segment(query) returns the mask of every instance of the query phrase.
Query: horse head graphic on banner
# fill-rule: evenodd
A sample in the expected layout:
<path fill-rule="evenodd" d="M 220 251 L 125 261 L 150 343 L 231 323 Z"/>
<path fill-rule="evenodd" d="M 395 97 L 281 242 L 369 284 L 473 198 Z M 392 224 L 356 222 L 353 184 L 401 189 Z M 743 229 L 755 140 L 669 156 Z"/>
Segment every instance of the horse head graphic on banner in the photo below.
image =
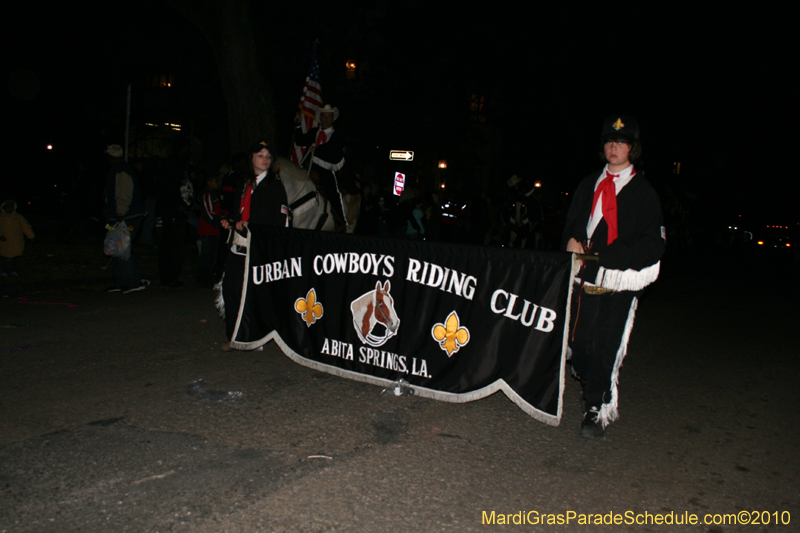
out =
<path fill-rule="evenodd" d="M 382 346 L 390 338 L 396 334 L 399 328 L 400 320 L 394 307 L 394 301 L 390 294 L 390 283 L 388 279 L 383 285 L 378 281 L 374 290 L 367 292 L 351 302 L 351 309 L 354 327 L 360 339 L 364 343 L 373 347 Z"/>

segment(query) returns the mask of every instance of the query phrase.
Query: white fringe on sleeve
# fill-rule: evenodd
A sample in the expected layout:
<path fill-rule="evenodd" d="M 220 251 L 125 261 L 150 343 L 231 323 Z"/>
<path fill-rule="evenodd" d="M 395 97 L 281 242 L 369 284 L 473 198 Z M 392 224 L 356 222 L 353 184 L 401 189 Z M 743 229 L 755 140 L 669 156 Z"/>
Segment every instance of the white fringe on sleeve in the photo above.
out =
<path fill-rule="evenodd" d="M 323 160 L 315 156 L 312 156 L 312 162 L 317 165 L 328 170 L 335 172 L 340 170 L 343 166 L 345 162 L 344 156 L 338 163 L 331 163 Z"/>
<path fill-rule="evenodd" d="M 609 269 L 600 267 L 596 278 L 595 285 L 616 291 L 639 291 L 655 281 L 658 277 L 660 270 L 660 261 L 652 265 L 639 270 L 628 269 L 624 271 Z"/>

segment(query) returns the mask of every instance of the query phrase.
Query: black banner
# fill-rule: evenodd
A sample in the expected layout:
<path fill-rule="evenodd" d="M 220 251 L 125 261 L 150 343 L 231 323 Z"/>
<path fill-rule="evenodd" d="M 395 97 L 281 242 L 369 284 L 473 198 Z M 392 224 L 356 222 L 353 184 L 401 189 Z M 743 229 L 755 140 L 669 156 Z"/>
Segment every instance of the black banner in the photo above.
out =
<path fill-rule="evenodd" d="M 555 426 L 561 418 L 570 294 L 574 273 L 571 253 L 538 252 L 381 239 L 303 230 L 251 226 L 242 303 L 232 344 L 239 349 L 253 349 L 275 339 L 286 355 L 305 366 L 352 379 L 387 386 L 401 378 L 411 384 L 418 395 L 451 402 L 464 402 L 482 398 L 501 390 L 530 416 Z"/>

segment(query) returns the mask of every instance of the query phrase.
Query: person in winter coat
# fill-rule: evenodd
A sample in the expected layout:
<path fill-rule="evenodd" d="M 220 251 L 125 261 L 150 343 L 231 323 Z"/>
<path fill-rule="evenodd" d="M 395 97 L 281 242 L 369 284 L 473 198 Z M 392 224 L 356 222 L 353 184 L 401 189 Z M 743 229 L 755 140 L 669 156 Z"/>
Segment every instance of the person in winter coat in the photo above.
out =
<path fill-rule="evenodd" d="M 198 222 L 198 233 L 199 255 L 196 279 L 198 286 L 210 288 L 216 283 L 217 261 L 219 255 L 218 250 L 222 225 L 221 220 L 228 214 L 222 210 L 220 196 L 221 177 L 212 175 L 206 181 L 207 186 L 201 197 L 201 203 L 202 215 Z"/>
<path fill-rule="evenodd" d="M 113 278 L 114 283 L 106 292 L 119 292 L 126 294 L 143 290 L 149 285 L 149 281 L 143 279 L 137 260 L 133 252 L 133 243 L 141 227 L 145 209 L 137 172 L 123 159 L 124 153 L 122 147 L 116 144 L 109 146 L 105 152 L 108 156 L 110 167 L 106 183 L 106 218 L 109 224 L 116 224 L 123 223 L 127 224 L 130 232 L 131 250 L 129 257 L 125 259 L 118 257 L 112 258 Z"/>
<path fill-rule="evenodd" d="M 0 256 L 3 262 L 1 277 L 19 276 L 18 262 L 24 251 L 24 235 L 33 240 L 35 235 L 29 222 L 20 214 L 16 212 L 17 204 L 12 200 L 7 200 L 0 207 Z"/>

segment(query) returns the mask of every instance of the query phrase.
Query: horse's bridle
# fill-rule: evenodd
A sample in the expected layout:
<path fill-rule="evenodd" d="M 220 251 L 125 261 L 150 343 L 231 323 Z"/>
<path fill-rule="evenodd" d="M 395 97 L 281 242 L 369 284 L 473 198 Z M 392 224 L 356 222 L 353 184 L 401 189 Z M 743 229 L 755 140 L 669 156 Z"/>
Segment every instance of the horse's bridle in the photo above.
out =
<path fill-rule="evenodd" d="M 391 321 L 390 317 L 386 313 L 384 307 L 388 307 L 383 302 L 379 301 L 376 293 L 376 303 L 375 310 L 376 320 L 386 326 L 386 332 L 382 337 L 375 336 L 370 330 L 365 337 L 365 341 L 372 346 L 380 346 L 386 342 L 391 336 L 394 336 L 395 332 L 388 327 Z M 383 321 L 377 320 L 377 316 L 379 314 Z"/>

